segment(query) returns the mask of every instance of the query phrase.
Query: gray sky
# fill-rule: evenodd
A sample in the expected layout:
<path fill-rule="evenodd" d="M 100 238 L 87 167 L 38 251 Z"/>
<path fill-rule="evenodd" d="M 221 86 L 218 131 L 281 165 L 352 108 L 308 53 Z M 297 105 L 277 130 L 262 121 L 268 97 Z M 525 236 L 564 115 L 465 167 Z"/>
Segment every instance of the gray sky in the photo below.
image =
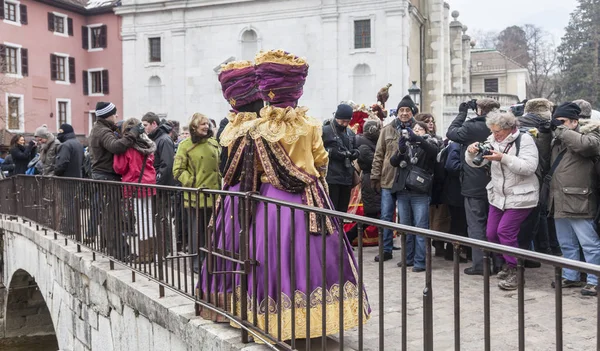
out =
<path fill-rule="evenodd" d="M 476 29 L 487 31 L 493 30 L 498 32 L 507 27 L 514 25 L 533 24 L 543 28 L 553 34 L 556 45 L 560 44 L 560 39 L 564 33 L 564 29 L 569 22 L 570 14 L 576 7 L 578 3 L 577 0 L 561 0 L 555 1 L 539 0 L 446 0 L 450 5 L 450 11 L 456 10 L 460 12 L 459 21 L 468 26 L 469 30 Z"/>

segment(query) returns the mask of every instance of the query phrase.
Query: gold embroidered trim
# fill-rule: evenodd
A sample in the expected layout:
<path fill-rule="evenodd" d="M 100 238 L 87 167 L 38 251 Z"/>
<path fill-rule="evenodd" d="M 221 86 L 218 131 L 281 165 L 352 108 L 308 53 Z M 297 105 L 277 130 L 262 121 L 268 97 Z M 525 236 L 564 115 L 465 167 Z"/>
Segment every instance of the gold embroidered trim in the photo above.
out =
<path fill-rule="evenodd" d="M 265 52 L 260 52 L 256 55 L 255 60 L 255 64 L 258 65 L 264 63 L 275 63 L 287 65 L 295 65 L 299 66 L 306 65 L 307 63 L 306 59 L 298 57 L 292 54 L 286 52 L 282 50 L 272 50 Z"/>
<path fill-rule="evenodd" d="M 302 136 L 308 135 L 312 128 L 318 126 L 317 133 L 322 133 L 321 123 L 315 119 L 306 115 L 308 109 L 304 107 L 293 108 L 289 107 L 283 108 L 271 106 L 267 106 L 261 109 L 260 114 L 261 118 L 258 118 L 253 126 L 249 131 L 250 135 L 253 139 L 263 138 L 270 143 L 275 143 L 282 141 L 287 144 L 293 144 Z"/>
<path fill-rule="evenodd" d="M 348 281 L 344 285 L 343 293 L 341 296 L 339 284 L 335 284 L 325 291 L 325 308 L 323 312 L 323 291 L 321 286 L 311 292 L 308 299 L 305 293 L 298 290 L 294 293 L 293 300 L 286 294 L 281 293 L 281 340 L 286 341 L 292 338 L 291 330 L 292 322 L 292 305 L 295 310 L 295 338 L 300 339 L 319 337 L 323 336 L 322 319 L 325 314 L 326 320 L 325 335 L 337 334 L 340 330 L 339 320 L 340 316 L 340 302 L 343 301 L 343 330 L 353 329 L 359 325 L 359 313 L 363 313 L 363 324 L 367 322 L 370 317 L 369 304 L 365 294 L 363 294 L 363 311 L 359 311 L 359 295 L 357 285 Z M 278 302 L 270 296 L 257 303 L 257 326 L 264 331 L 276 337 L 278 336 Z M 235 287 L 236 308 L 235 315 L 241 317 L 241 287 Z M 254 324 L 254 314 L 252 297 L 249 292 L 247 302 L 248 321 Z M 310 320 L 310 328 L 307 336 L 307 320 Z M 311 315 L 307 319 L 307 305 Z M 268 316 L 268 329 L 266 328 Z"/>
<path fill-rule="evenodd" d="M 222 64 L 220 72 L 228 71 L 236 69 L 241 69 L 253 66 L 253 63 L 250 61 L 233 61 L 226 64 Z"/>
<path fill-rule="evenodd" d="M 224 129 L 221 135 L 220 140 L 220 144 L 224 147 L 228 147 L 235 142 L 238 138 L 245 136 L 249 130 L 253 127 L 253 123 L 257 118 L 256 113 L 250 112 L 241 112 L 239 113 L 230 113 L 227 117 L 230 121 Z"/>

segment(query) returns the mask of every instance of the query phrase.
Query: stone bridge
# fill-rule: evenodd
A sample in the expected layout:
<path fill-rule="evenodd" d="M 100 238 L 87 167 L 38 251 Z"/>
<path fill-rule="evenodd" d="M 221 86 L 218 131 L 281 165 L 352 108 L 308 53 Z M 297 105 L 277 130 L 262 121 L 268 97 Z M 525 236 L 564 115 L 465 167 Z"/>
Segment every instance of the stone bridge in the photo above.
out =
<path fill-rule="evenodd" d="M 60 235 L 38 229 L 35 223 L 12 220 L 2 217 L 0 221 L 0 241 L 3 245 L 0 265 L 3 269 L 0 284 L 0 337 L 10 338 L 37 335 L 55 335 L 60 350 L 74 351 L 93 350 L 109 351 L 114 350 L 141 351 L 164 350 L 264 350 L 265 346 L 241 343 L 240 332 L 227 325 L 217 324 L 195 317 L 193 301 L 167 289 L 164 297 L 159 299 L 159 285 L 139 275 L 132 283 L 132 271 L 116 264 L 112 271 L 109 260 L 83 249 L 79 252 L 75 243 Z"/>

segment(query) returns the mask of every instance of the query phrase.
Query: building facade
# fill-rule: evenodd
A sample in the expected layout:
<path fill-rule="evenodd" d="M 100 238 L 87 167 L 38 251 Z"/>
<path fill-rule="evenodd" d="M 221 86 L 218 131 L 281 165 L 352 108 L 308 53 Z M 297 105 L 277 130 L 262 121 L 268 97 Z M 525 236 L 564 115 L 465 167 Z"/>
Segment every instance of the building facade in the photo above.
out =
<path fill-rule="evenodd" d="M 525 99 L 528 79 L 528 69 L 522 66 L 496 50 L 484 49 L 474 49 L 471 54 L 472 58 L 471 71 L 471 84 L 474 91 L 486 93 L 495 93 L 516 95 L 520 99 Z"/>
<path fill-rule="evenodd" d="M 87 135 L 95 118 L 94 112 L 97 101 L 113 101 L 118 107 L 122 106 L 122 47 L 120 39 L 120 19 L 113 13 L 114 1 L 88 0 L 0 0 L 0 59 L 2 63 L 0 75 L 0 111 L 2 129 L 12 134 L 20 133 L 29 134 L 42 124 L 46 124 L 50 131 L 56 132 L 62 123 L 71 123 L 78 135 Z"/>

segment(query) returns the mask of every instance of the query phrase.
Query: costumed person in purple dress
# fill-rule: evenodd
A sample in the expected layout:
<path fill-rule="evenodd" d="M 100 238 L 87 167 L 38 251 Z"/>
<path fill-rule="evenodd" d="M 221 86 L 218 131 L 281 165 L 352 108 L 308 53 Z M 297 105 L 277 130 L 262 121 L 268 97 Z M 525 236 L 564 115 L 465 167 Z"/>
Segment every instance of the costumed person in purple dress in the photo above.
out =
<path fill-rule="evenodd" d="M 338 333 L 342 329 L 350 329 L 358 326 L 360 314 L 366 322 L 371 312 L 365 293 L 360 309 L 357 265 L 350 246 L 337 220 L 309 214 L 282 206 L 278 210 L 275 205 L 259 202 L 252 218 L 249 249 L 250 259 L 258 262 L 247 276 L 237 275 L 235 290 L 237 301 L 241 301 L 241 279 L 248 279 L 247 312 L 249 321 L 275 337 L 281 336 L 281 340 L 312 338 Z M 307 115 L 307 107 L 297 107 L 308 72 L 308 66 L 305 60 L 282 51 L 270 51 L 258 54 L 255 59 L 256 69 L 260 93 L 268 105 L 262 109 L 249 134 L 255 150 L 253 157 L 257 161 L 244 169 L 248 180 L 260 178 L 260 195 L 278 200 L 331 210 L 331 202 L 326 191 L 324 179 L 329 158 L 322 141 L 322 123 Z M 343 304 L 344 326 L 339 325 L 341 303 Z M 241 303 L 236 303 L 236 315 L 241 315 Z M 326 317 L 326 330 L 322 330 L 322 317 Z M 311 317 L 307 321 L 307 306 Z M 292 336 L 292 326 L 295 322 L 295 332 Z M 281 317 L 281 330 L 278 330 L 279 320 Z M 326 269 L 323 276 L 322 263 Z M 326 302 L 323 310 L 323 296 Z M 307 322 L 311 325 L 307 331 Z"/>
<path fill-rule="evenodd" d="M 227 152 L 227 161 L 225 165 L 223 183 L 223 190 L 235 192 L 242 191 L 257 191 L 257 186 L 243 187 L 241 183 L 242 177 L 241 172 L 248 147 L 253 148 L 247 142 L 245 137 L 264 104 L 258 90 L 254 64 L 249 61 L 235 61 L 222 66 L 219 76 L 224 98 L 228 101 L 232 108 L 227 118 L 229 122 L 220 136 L 220 144 L 223 148 L 223 152 Z M 212 238 L 209 244 L 214 251 L 218 249 L 234 253 L 239 253 L 240 218 L 238 207 L 238 198 L 232 197 L 223 197 L 218 199 L 213 220 L 209 226 Z M 201 288 L 198 292 L 200 298 L 227 311 L 232 312 L 231 303 L 233 280 L 233 275 L 218 273 L 226 271 L 230 272 L 237 269 L 236 265 L 230 260 L 212 256 L 210 270 L 208 265 L 204 264 L 200 280 Z M 200 313 L 203 318 L 226 323 L 228 319 L 219 314 L 207 309 L 201 309 Z M 231 201 L 234 206 L 232 214 Z"/>

